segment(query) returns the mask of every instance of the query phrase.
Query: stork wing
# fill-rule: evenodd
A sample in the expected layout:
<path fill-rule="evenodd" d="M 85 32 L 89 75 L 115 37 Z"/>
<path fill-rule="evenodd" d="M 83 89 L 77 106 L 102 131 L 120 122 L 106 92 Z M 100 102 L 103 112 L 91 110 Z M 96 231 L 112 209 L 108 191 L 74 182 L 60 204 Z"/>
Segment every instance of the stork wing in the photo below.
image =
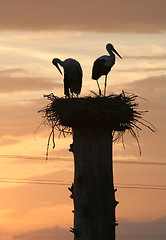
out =
<path fill-rule="evenodd" d="M 72 68 L 70 72 L 70 87 L 71 93 L 80 94 L 82 86 L 82 79 L 83 73 L 82 75 L 82 70 L 81 66 L 77 64 L 78 65 L 74 67 L 76 68 Z"/>
<path fill-rule="evenodd" d="M 93 65 L 92 72 L 92 79 L 97 80 L 103 75 L 109 74 L 107 73 L 110 71 L 110 67 L 107 67 L 106 64 L 106 58 L 104 58 L 108 56 L 103 56 L 97 59 L 96 60 Z"/>
<path fill-rule="evenodd" d="M 74 59 L 69 58 L 64 61 L 64 72 L 66 77 L 66 81 L 65 81 L 71 92 L 72 93 L 74 93 L 78 95 L 80 93 L 82 85 L 82 69 L 80 63 Z"/>

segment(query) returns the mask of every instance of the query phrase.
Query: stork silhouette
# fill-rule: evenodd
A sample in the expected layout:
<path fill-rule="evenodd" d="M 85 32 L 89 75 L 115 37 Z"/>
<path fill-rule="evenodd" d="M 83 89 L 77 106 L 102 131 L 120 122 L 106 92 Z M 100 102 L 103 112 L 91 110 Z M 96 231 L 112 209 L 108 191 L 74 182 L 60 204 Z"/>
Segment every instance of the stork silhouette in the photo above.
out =
<path fill-rule="evenodd" d="M 66 97 L 70 97 L 70 93 L 72 96 L 73 97 L 75 93 L 76 94 L 78 98 L 79 93 L 80 94 L 82 86 L 82 77 L 83 75 L 81 66 L 79 62 L 74 59 L 70 58 L 67 59 L 63 61 L 57 58 L 55 58 L 52 60 L 53 66 L 54 64 L 59 71 L 62 75 L 62 72 L 60 68 L 59 69 L 59 65 L 63 67 L 64 71 L 64 93 Z"/>
<path fill-rule="evenodd" d="M 106 92 L 107 80 L 107 76 L 111 69 L 115 63 L 115 53 L 121 58 L 122 58 L 111 43 L 108 43 L 106 46 L 106 50 L 108 51 L 109 55 L 104 55 L 96 59 L 93 65 L 92 74 L 92 79 L 96 80 L 99 90 L 99 95 L 101 95 L 101 90 L 99 85 L 98 80 L 101 76 L 105 75 L 105 80 L 104 95 L 105 97 Z"/>

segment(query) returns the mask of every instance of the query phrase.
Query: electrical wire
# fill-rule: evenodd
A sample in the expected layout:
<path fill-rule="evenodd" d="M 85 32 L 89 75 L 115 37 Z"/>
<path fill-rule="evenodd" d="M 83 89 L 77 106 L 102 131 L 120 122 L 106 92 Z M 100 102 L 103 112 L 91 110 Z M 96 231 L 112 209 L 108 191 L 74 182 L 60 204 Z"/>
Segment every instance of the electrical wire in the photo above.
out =
<path fill-rule="evenodd" d="M 141 161 L 129 160 L 131 161 L 127 160 L 114 160 L 113 162 L 116 164 L 130 164 L 145 165 L 149 165 L 162 166 L 166 166 L 166 162 L 155 162 Z M 14 159 L 21 160 L 19 159 L 24 160 L 39 160 L 43 161 L 47 158 L 43 157 L 31 156 L 15 155 L 0 155 L 0 158 Z M 73 159 L 69 157 L 49 157 L 49 160 L 54 161 L 65 161 L 69 162 L 74 160 Z"/>
<path fill-rule="evenodd" d="M 67 186 L 71 185 L 71 182 L 73 181 L 54 180 L 50 180 L 42 179 L 44 180 L 38 179 L 32 180 L 28 179 L 10 178 L 0 178 L 0 183 L 11 183 L 28 184 L 33 184 L 54 185 L 58 185 Z M 115 187 L 119 188 L 134 189 L 151 190 L 162 190 L 166 191 L 166 185 L 160 185 L 142 184 L 137 184 L 121 183 L 117 183 L 116 182 Z"/>
<path fill-rule="evenodd" d="M 16 178 L 0 178 L 0 183 L 7 183 L 26 184 L 30 184 L 57 185 L 67 186 L 71 184 L 72 181 L 57 180 L 45 179 L 34 179 Z M 161 185 L 141 184 L 136 184 L 122 183 L 118 183 L 114 185 L 118 188 L 131 189 L 154 190 L 166 190 L 166 185 Z M 166 166 L 166 163 L 162 162 L 149 162 L 133 161 L 119 160 L 115 160 L 114 163 L 121 164 L 134 164 L 145 165 L 149 165 Z M 0 155 L 0 158 L 14 159 L 25 160 L 45 160 L 45 158 L 44 157 L 16 155 Z M 51 158 L 50 156 L 49 160 L 56 161 L 73 161 L 72 158 L 61 157 L 55 158 Z"/>

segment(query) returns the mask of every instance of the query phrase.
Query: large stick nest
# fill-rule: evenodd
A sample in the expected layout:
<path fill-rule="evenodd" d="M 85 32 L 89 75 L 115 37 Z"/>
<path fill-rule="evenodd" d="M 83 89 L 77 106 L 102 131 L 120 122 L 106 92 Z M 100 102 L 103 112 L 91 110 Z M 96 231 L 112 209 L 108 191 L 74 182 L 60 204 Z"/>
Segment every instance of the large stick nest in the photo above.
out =
<path fill-rule="evenodd" d="M 51 125 L 52 131 L 49 137 L 49 140 L 52 134 L 54 139 L 54 129 L 56 129 L 62 133 L 73 133 L 75 128 L 80 128 L 89 129 L 93 128 L 100 129 L 106 128 L 118 134 L 114 135 L 114 140 L 117 140 L 122 137 L 125 131 L 128 130 L 137 141 L 139 147 L 138 136 L 138 130 L 142 130 L 141 125 L 147 127 L 154 133 L 155 129 L 150 123 L 143 119 L 143 114 L 148 111 L 139 111 L 139 103 L 135 101 L 139 96 L 122 91 L 122 94 L 111 94 L 107 96 L 98 96 L 97 94 L 93 94 L 93 96 L 89 96 L 80 98 L 60 98 L 52 94 L 46 95 L 47 99 L 51 101 L 49 104 L 39 111 L 43 114 L 43 123 Z"/>

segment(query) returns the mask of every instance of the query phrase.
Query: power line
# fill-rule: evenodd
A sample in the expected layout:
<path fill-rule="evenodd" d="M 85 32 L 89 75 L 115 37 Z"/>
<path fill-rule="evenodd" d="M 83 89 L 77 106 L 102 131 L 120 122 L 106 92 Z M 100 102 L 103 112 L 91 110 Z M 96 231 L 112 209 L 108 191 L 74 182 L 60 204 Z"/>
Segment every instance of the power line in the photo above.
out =
<path fill-rule="evenodd" d="M 7 178 L 3 177 L 5 178 L 0 178 L 0 180 L 16 181 L 22 181 L 35 182 L 39 182 L 43 183 L 41 182 L 56 183 L 63 183 L 70 184 L 70 182 L 69 181 L 61 180 L 57 180 L 53 179 L 55 180 L 49 179 L 37 179 L 23 178 Z"/>
<path fill-rule="evenodd" d="M 66 181 L 60 180 L 62 181 L 56 180 L 45 180 L 47 179 L 39 180 L 41 179 L 33 180 L 27 179 L 9 178 L 0 178 L 0 182 L 3 183 L 11 183 L 28 184 L 35 184 L 52 185 L 59 185 L 68 186 L 70 185 L 72 181 Z M 114 185 L 119 188 L 133 189 L 156 190 L 166 190 L 166 185 L 160 185 L 142 184 L 136 184 L 122 183 L 118 183 Z"/>
<path fill-rule="evenodd" d="M 66 183 L 56 182 L 48 182 L 42 181 L 44 182 L 36 181 L 32 181 L 28 180 L 30 181 L 16 180 L 0 180 L 0 183 L 9 183 L 24 184 L 33 184 L 48 185 L 70 185 L 70 183 Z"/>
<path fill-rule="evenodd" d="M 166 186 L 166 185 L 163 185 L 159 184 L 161 185 L 155 184 L 156 185 L 148 184 L 141 184 L 127 183 L 116 183 L 122 185 L 134 186 L 132 185 L 137 186 L 141 186 L 154 187 L 154 186 L 157 187 L 161 187 L 165 188 Z"/>
<path fill-rule="evenodd" d="M 40 184 L 55 185 L 70 185 L 72 181 L 71 182 L 62 180 L 52 180 L 42 179 L 44 180 L 38 179 L 34 179 L 30 180 L 32 179 L 22 178 L 0 178 L 0 182 L 5 183 L 5 182 L 8 183 L 6 182 L 11 183 L 21 183 L 36 184 Z"/>
<path fill-rule="evenodd" d="M 131 164 L 146 165 L 155 165 L 162 166 L 166 166 L 166 163 L 164 162 L 149 162 L 143 161 L 145 162 L 139 161 L 135 161 L 121 160 L 115 160 L 114 163 L 125 164 Z"/>
<path fill-rule="evenodd" d="M 117 188 L 121 188 L 132 189 L 152 190 L 164 190 L 165 192 L 166 188 L 166 185 L 160 185 L 144 184 L 136 184 L 132 183 L 134 184 L 128 183 L 117 183 L 115 184 Z"/>
<path fill-rule="evenodd" d="M 46 157 L 31 156 L 19 155 L 0 155 L 0 158 L 14 159 L 21 160 L 19 159 L 24 160 L 36 160 L 45 161 L 46 159 Z M 54 161 L 72 161 L 72 158 L 68 157 L 57 157 L 55 158 L 49 157 L 49 160 Z"/>
<path fill-rule="evenodd" d="M 117 185 L 118 188 L 130 189 L 134 189 L 149 190 L 162 190 L 166 191 L 166 186 L 165 188 L 161 187 L 163 188 L 157 187 L 145 187 L 139 186 L 141 187 L 137 186 L 123 186 Z"/>
<path fill-rule="evenodd" d="M 166 162 L 155 162 L 141 161 L 129 160 L 131 161 L 127 160 L 114 160 L 113 162 L 116 164 L 128 164 L 145 165 L 149 165 L 162 166 L 166 166 Z M 39 160 L 43 161 L 47 158 L 43 157 L 31 156 L 15 155 L 0 155 L 0 158 L 14 159 L 21 160 L 19 159 L 24 160 Z M 69 157 L 49 157 L 49 160 L 54 161 L 65 161 L 69 162 L 74 160 L 73 159 Z"/>

